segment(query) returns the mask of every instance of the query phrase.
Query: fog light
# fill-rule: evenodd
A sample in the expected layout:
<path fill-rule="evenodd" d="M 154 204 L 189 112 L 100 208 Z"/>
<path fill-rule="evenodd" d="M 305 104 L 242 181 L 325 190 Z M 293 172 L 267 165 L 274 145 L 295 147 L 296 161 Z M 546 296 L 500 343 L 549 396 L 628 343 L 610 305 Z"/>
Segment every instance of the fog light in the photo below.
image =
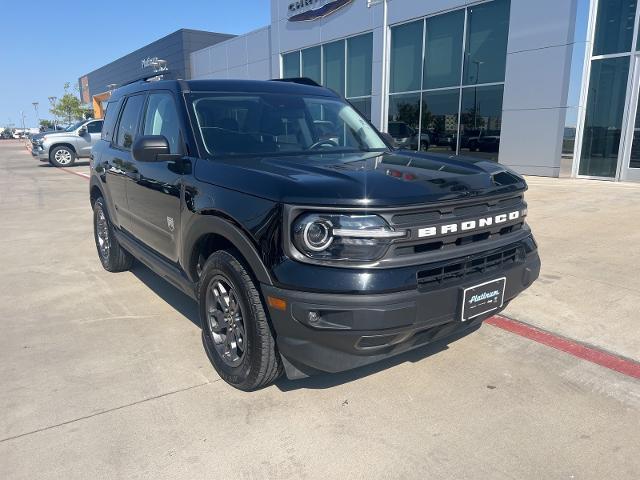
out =
<path fill-rule="evenodd" d="M 321 317 L 319 313 L 315 311 L 312 311 L 308 313 L 308 319 L 309 323 L 314 324 L 320 323 Z"/>

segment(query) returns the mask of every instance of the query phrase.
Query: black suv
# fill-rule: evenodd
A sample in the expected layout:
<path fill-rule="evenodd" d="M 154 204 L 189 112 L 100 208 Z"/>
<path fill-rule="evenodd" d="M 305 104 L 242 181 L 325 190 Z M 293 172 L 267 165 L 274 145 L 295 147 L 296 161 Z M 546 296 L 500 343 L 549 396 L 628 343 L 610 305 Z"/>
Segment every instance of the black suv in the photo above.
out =
<path fill-rule="evenodd" d="M 500 310 L 538 277 L 540 265 L 536 244 L 526 223 L 525 180 L 500 165 L 486 161 L 394 150 L 388 140 L 343 99 L 331 91 L 300 79 L 287 81 L 141 81 L 116 89 L 109 100 L 101 139 L 93 149 L 90 189 L 97 249 L 104 268 L 113 272 L 130 269 L 134 257 L 198 302 L 205 348 L 220 377 L 239 389 L 252 390 L 274 381 L 284 370 L 289 378 L 299 378 L 319 372 L 337 372 L 364 365 L 434 341 L 449 341 L 466 333 Z"/>

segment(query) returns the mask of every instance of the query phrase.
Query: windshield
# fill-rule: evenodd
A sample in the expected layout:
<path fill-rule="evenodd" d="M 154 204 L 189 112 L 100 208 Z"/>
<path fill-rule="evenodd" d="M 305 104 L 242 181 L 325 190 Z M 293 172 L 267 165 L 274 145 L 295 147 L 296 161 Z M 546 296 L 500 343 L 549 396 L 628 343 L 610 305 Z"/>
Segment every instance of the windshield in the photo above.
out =
<path fill-rule="evenodd" d="M 388 147 L 377 133 L 355 109 L 343 101 L 329 97 L 258 93 L 227 94 L 219 93 L 202 93 L 191 96 L 201 139 L 210 155 L 265 155 L 333 153 L 384 151 Z"/>
<path fill-rule="evenodd" d="M 77 129 L 83 124 L 85 123 L 85 121 L 81 121 L 77 123 L 66 128 L 65 131 L 67 132 L 71 132 Z"/>

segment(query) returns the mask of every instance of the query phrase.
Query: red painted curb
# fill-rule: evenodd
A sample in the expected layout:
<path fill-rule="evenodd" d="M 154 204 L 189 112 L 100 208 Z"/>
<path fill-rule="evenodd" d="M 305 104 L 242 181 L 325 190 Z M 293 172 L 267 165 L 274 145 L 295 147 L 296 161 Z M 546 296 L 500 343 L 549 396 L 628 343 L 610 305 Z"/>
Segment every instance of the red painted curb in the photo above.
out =
<path fill-rule="evenodd" d="M 561 351 L 590 362 L 618 372 L 640 380 L 640 363 L 567 339 L 517 321 L 500 316 L 495 316 L 485 321 L 488 324 Z"/>
<path fill-rule="evenodd" d="M 89 180 L 90 176 L 87 174 L 82 173 L 73 171 L 72 170 L 68 170 L 64 168 L 58 168 L 58 170 L 62 171 L 65 173 L 67 173 L 79 176 L 86 179 L 87 180 Z"/>

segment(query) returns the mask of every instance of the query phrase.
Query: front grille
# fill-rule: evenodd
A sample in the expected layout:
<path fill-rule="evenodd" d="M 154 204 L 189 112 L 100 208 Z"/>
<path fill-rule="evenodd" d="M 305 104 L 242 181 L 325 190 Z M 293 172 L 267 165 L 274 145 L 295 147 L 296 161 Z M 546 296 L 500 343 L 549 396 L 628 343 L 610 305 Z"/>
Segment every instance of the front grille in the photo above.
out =
<path fill-rule="evenodd" d="M 516 245 L 475 255 L 440 263 L 417 273 L 417 281 L 419 288 L 433 287 L 481 276 L 485 274 L 504 269 L 516 264 L 521 263 L 525 260 L 525 248 L 521 245 Z"/>
<path fill-rule="evenodd" d="M 396 214 L 391 219 L 392 224 L 399 227 L 423 224 L 435 223 L 452 219 L 474 216 L 480 216 L 490 214 L 508 208 L 524 204 L 524 200 L 522 195 L 511 197 L 495 201 L 487 200 L 473 204 L 447 208 L 439 208 L 434 210 L 412 213 Z"/>
<path fill-rule="evenodd" d="M 407 238 L 395 242 L 389 254 L 393 257 L 402 257 L 452 249 L 471 244 L 476 244 L 480 247 L 486 245 L 488 249 L 492 241 L 504 238 L 522 229 L 525 223 L 524 214 L 515 220 L 467 231 L 459 231 L 447 234 L 420 238 L 418 234 L 419 229 L 425 227 L 457 223 L 496 215 L 514 211 L 526 211 L 527 206 L 521 193 L 507 198 L 481 200 L 474 203 L 424 209 L 415 212 L 399 213 L 387 217 L 390 223 L 396 230 L 408 229 L 411 233 Z"/>

